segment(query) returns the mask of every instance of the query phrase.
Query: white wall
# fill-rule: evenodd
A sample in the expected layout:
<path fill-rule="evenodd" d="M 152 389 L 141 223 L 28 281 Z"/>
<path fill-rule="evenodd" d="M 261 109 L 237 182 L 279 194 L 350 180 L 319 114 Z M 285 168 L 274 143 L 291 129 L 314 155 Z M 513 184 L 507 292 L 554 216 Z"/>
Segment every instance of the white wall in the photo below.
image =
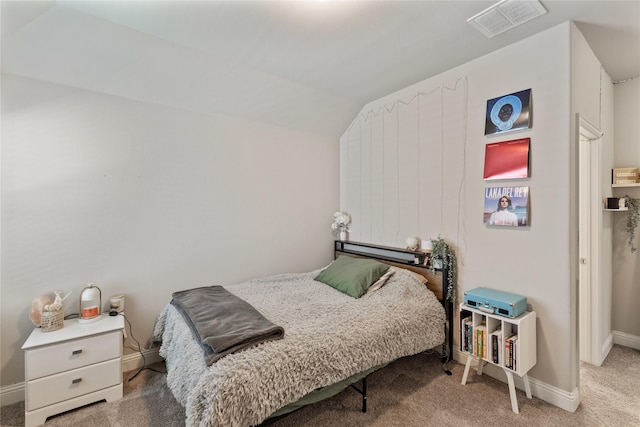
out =
<path fill-rule="evenodd" d="M 526 295 L 530 306 L 537 314 L 537 364 L 531 371 L 534 394 L 568 410 L 575 410 L 579 402 L 578 320 L 578 178 L 577 113 L 604 132 L 597 161 L 601 184 L 596 190 L 599 198 L 610 194 L 609 172 L 613 164 L 614 124 L 613 85 L 582 35 L 572 23 L 567 23 L 368 104 L 341 139 L 341 208 L 354 210 L 355 239 L 370 231 L 393 229 L 396 233 L 369 233 L 384 244 L 399 245 L 409 236 L 427 238 L 442 235 L 457 248 L 459 260 L 458 303 L 464 290 L 484 286 Z M 531 137 L 531 179 L 515 181 L 501 181 L 501 185 L 530 185 L 530 227 L 514 229 L 487 228 L 482 223 L 483 188 L 488 185 L 481 179 L 485 143 L 521 137 Z M 483 134 L 486 100 L 528 88 L 532 89 L 533 125 L 532 130 L 487 138 Z M 600 321 L 593 333 L 603 359 L 611 344 L 611 221 L 609 215 L 597 208 L 599 288 L 594 296 L 600 309 Z M 422 215 L 417 222 L 415 212 L 402 208 L 401 198 L 387 197 L 387 204 L 399 204 L 394 215 L 380 216 L 376 211 L 387 211 L 377 203 L 368 203 L 370 183 L 381 182 L 380 173 L 398 174 L 398 191 L 408 185 L 417 193 L 416 199 L 428 199 L 436 216 Z M 422 116 L 422 109 L 429 109 L 427 97 L 421 107 L 409 108 L 422 93 L 439 94 L 438 88 L 454 86 L 461 78 L 469 87 L 453 102 L 465 111 L 446 111 L 453 94 L 441 96 L 441 106 L 432 108 L 431 116 Z M 398 154 L 415 144 L 420 140 L 418 171 L 414 174 L 416 157 L 403 159 Z M 450 150 L 444 159 L 458 154 L 458 164 L 451 169 L 442 163 L 442 149 Z M 361 119 L 372 111 L 383 111 L 388 117 L 367 123 Z M 389 166 L 381 169 L 375 153 L 380 153 Z M 463 135 L 452 131 L 456 126 L 463 129 Z M 447 139 L 438 128 L 450 131 Z M 365 189 L 364 194 L 353 190 L 359 186 Z M 638 143 L 637 133 L 628 139 Z M 421 177 L 411 184 L 410 176 Z M 388 148 L 376 147 L 382 141 Z M 614 312 L 620 307 L 614 302 Z M 436 170 L 424 173 L 421 169 Z"/>
<path fill-rule="evenodd" d="M 447 149 L 462 149 L 465 154 L 458 162 L 466 161 L 463 169 L 447 175 L 444 183 L 436 178 L 423 184 L 424 194 L 443 185 L 448 198 L 461 200 L 462 221 L 457 213 L 446 210 L 443 225 L 438 221 L 421 224 L 421 230 L 413 230 L 411 235 L 434 237 L 439 234 L 454 245 L 461 261 L 459 267 L 458 303 L 464 290 L 484 286 L 527 296 L 529 305 L 537 314 L 537 363 L 530 373 L 535 383 L 543 386 L 533 390 L 543 396 L 545 387 L 557 390 L 559 404 L 574 410 L 576 381 L 571 373 L 577 361 L 572 349 L 572 319 L 571 304 L 572 273 L 571 263 L 575 257 L 575 250 L 570 239 L 577 216 L 570 211 L 573 183 L 570 168 L 572 152 L 570 121 L 570 24 L 566 23 L 366 105 L 362 111 L 376 110 L 379 105 L 391 105 L 397 100 L 409 101 L 418 92 L 427 92 L 444 84 L 449 85 L 461 77 L 467 77 L 468 87 L 466 138 L 445 139 L 446 144 L 467 144 Z M 485 187 L 491 186 L 483 180 L 483 162 L 486 143 L 521 138 L 531 137 L 531 178 L 523 180 L 501 181 L 499 185 L 530 185 L 530 227 L 513 229 L 488 228 L 483 223 L 483 196 Z M 527 131 L 501 135 L 488 138 L 483 135 L 486 100 L 528 88 L 532 89 L 533 127 Z M 439 168 L 440 158 L 425 161 L 424 168 Z M 432 197 L 432 209 L 440 211 L 439 198 Z M 340 141 L 343 145 L 350 134 L 345 133 Z M 341 207 L 346 208 L 345 202 L 341 200 Z"/>
<path fill-rule="evenodd" d="M 407 237 L 434 238 L 440 233 L 458 238 L 459 223 L 452 218 L 460 219 L 463 207 L 458 197 L 459 189 L 464 177 L 466 103 L 469 84 L 464 77 L 436 84 L 434 88 L 424 87 L 407 97 L 371 104 L 358 115 L 341 139 L 341 207 L 357 218 L 351 228 L 351 236 L 354 240 L 399 247 L 404 247 Z"/>
<path fill-rule="evenodd" d="M 611 318 L 613 309 L 612 304 L 612 223 L 609 217 L 616 214 L 612 212 L 607 212 L 597 209 L 601 216 L 599 220 L 601 237 L 600 260 L 599 258 L 600 274 L 599 278 L 600 292 L 598 298 L 600 317 L 597 340 L 600 351 L 600 359 L 596 362 L 603 363 L 612 345 L 612 327 Z M 600 180 L 601 186 L 599 190 L 600 200 L 606 196 L 611 197 L 610 173 L 614 164 L 615 130 L 614 119 L 615 115 L 614 100 L 614 87 L 610 77 L 603 69 L 601 75 L 601 111 L 600 116 L 602 131 L 607 133 L 602 137 L 600 164 Z"/>
<path fill-rule="evenodd" d="M 640 249 L 632 254 L 627 244 L 627 236 L 625 232 L 626 214 L 617 213 L 613 218 L 613 309 L 612 326 L 615 336 L 615 341 L 640 350 L 640 313 L 637 308 L 640 303 Z M 615 131 L 616 137 L 614 154 L 615 158 L 615 167 L 640 167 L 640 77 L 636 79 L 614 85 L 615 97 Z M 640 186 L 631 188 L 615 188 L 613 193 L 617 198 L 627 195 L 640 200 Z M 635 246 L 640 248 L 640 229 L 636 230 Z"/>
<path fill-rule="evenodd" d="M 94 281 L 103 291 L 103 303 L 113 294 L 125 293 L 127 314 L 136 338 L 146 347 L 157 315 L 174 291 L 201 285 L 231 283 L 254 277 L 291 271 L 307 271 L 326 265 L 332 258 L 331 218 L 339 203 L 338 141 L 230 117 L 205 115 L 152 105 L 11 76 L 2 75 L 2 196 L 1 277 L 2 387 L 23 381 L 23 352 L 19 349 L 33 327 L 28 317 L 31 300 L 39 294 L 53 295 L 53 290 L 74 291 L 65 305 L 66 313 L 77 312 L 80 289 Z"/>

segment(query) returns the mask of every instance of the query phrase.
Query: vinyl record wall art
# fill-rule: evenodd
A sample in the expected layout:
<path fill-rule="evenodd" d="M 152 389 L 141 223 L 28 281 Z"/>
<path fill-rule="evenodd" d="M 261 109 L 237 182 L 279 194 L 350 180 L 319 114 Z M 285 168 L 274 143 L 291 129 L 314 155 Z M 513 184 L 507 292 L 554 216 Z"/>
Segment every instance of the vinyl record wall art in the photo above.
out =
<path fill-rule="evenodd" d="M 531 93 L 531 89 L 527 89 L 522 91 L 496 98 L 487 101 L 485 128 L 485 136 L 518 130 L 527 129 L 531 127 L 531 108 L 530 103 Z"/>
<path fill-rule="evenodd" d="M 485 188 L 484 206 L 483 221 L 485 225 L 492 226 L 523 227 L 529 226 L 530 222 L 529 215 L 529 186 L 520 186 L 518 187 L 489 187 Z"/>
<path fill-rule="evenodd" d="M 486 144 L 485 149 L 484 180 L 513 179 L 529 178 L 529 160 L 530 138 L 524 138 L 520 139 Z"/>

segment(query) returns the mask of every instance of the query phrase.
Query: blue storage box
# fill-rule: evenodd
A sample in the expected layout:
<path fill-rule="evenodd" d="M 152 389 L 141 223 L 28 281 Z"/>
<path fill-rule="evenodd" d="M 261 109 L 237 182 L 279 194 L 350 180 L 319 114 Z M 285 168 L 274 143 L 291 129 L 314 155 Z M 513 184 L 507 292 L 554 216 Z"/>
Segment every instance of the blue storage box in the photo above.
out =
<path fill-rule="evenodd" d="M 464 302 L 467 306 L 481 310 L 490 314 L 495 314 L 510 318 L 514 318 L 519 316 L 525 312 L 527 308 L 527 302 L 525 297 L 513 294 L 507 292 L 494 290 L 482 287 L 479 287 L 465 292 L 464 297 Z"/>

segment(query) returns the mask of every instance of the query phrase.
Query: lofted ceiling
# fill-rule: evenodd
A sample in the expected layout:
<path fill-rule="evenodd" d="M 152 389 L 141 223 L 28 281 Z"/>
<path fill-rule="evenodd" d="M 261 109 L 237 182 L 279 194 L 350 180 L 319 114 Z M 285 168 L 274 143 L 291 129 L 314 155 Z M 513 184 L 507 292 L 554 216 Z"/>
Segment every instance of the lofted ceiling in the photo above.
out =
<path fill-rule="evenodd" d="M 496 2 L 492 1 L 107 1 L 1 1 L 2 72 L 161 105 L 205 113 L 224 114 L 332 137 L 340 136 L 360 109 L 368 102 L 418 82 L 568 20 L 574 21 L 614 82 L 640 76 L 640 1 L 540 1 L 549 12 L 505 33 L 488 39 L 465 21 Z"/>

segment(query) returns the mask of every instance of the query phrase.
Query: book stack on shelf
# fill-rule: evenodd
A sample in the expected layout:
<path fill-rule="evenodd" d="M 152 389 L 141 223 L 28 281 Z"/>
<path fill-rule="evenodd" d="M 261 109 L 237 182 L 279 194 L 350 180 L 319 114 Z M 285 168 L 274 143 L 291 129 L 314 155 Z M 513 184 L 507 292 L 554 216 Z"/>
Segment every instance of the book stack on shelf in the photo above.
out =
<path fill-rule="evenodd" d="M 503 332 L 500 324 L 494 330 L 488 333 L 485 319 L 481 320 L 479 325 L 474 327 L 471 315 L 463 318 L 461 322 L 462 339 L 461 340 L 461 351 L 472 354 L 477 357 L 490 361 L 495 364 L 500 365 L 512 370 L 517 371 L 517 344 L 518 338 L 517 331 L 509 330 L 506 340 L 503 340 Z M 503 353 L 506 361 L 503 364 Z"/>
<path fill-rule="evenodd" d="M 517 345 L 518 335 L 509 336 L 505 342 L 505 350 L 506 360 L 505 367 L 512 370 L 517 371 L 517 349 Z"/>
<path fill-rule="evenodd" d="M 494 364 L 502 364 L 502 351 L 500 351 L 503 342 L 502 337 L 502 331 L 499 327 L 497 330 L 493 331 L 490 335 L 491 359 Z"/>
<path fill-rule="evenodd" d="M 462 333 L 461 346 L 461 350 L 469 353 L 474 354 L 472 335 L 473 331 L 473 325 L 470 313 L 465 313 L 469 315 L 461 319 L 461 327 L 460 329 Z"/>

